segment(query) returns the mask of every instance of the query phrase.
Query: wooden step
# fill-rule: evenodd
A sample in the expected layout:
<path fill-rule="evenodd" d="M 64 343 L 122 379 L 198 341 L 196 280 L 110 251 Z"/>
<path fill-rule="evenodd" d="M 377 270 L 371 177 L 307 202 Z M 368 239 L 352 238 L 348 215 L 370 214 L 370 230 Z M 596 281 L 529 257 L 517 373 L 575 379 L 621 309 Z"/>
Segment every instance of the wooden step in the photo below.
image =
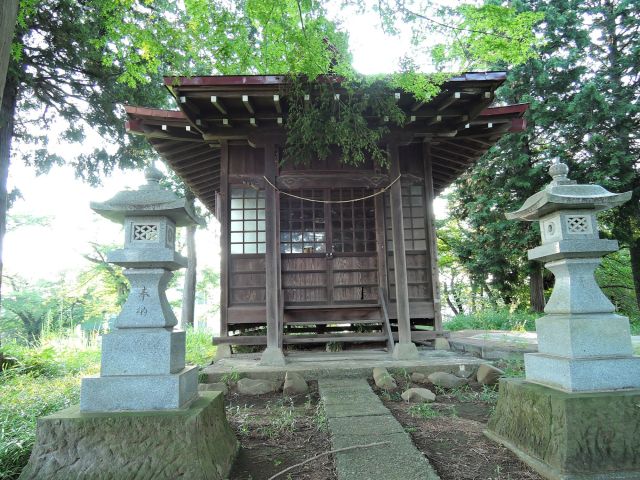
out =
<path fill-rule="evenodd" d="M 213 345 L 220 345 L 224 344 L 237 345 L 267 345 L 267 339 L 266 335 L 259 335 L 254 336 L 246 335 L 234 335 L 236 336 L 218 337 L 213 337 L 212 342 Z"/>
<path fill-rule="evenodd" d="M 323 334 L 301 335 L 283 335 L 283 344 L 304 344 L 317 343 L 340 342 L 348 343 L 357 342 L 386 342 L 387 338 L 385 335 L 377 334 L 333 333 L 335 334 Z"/>
<path fill-rule="evenodd" d="M 284 308 L 285 311 L 298 310 L 313 310 L 322 311 L 326 310 L 349 309 L 369 309 L 380 308 L 380 304 L 376 303 L 358 303 L 356 304 L 345 304 L 323 305 L 285 305 Z"/>
<path fill-rule="evenodd" d="M 346 319 L 344 320 L 326 320 L 292 321 L 285 321 L 284 326 L 297 326 L 320 325 L 330 325 L 363 324 L 381 324 L 383 319 Z"/>

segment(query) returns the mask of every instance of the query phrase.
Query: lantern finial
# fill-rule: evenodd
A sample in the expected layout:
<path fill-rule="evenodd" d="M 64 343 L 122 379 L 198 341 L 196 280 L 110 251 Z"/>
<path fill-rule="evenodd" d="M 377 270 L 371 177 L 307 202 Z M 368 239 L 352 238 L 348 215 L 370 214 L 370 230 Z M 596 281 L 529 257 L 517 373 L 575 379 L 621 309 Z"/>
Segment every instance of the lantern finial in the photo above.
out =
<path fill-rule="evenodd" d="M 568 176 L 567 176 L 569 172 L 569 168 L 566 164 L 559 161 L 554 161 L 554 163 L 550 166 L 549 171 L 549 175 L 553 178 L 553 182 L 557 184 L 569 182 Z"/>

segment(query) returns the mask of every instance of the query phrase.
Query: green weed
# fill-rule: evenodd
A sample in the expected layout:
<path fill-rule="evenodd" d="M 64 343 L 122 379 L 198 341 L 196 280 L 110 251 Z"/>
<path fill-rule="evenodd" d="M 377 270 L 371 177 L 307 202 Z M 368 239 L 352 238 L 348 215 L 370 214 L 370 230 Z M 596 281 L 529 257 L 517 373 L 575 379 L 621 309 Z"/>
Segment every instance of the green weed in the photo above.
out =
<path fill-rule="evenodd" d="M 282 435 L 286 433 L 292 433 L 295 429 L 296 420 L 297 415 L 293 403 L 284 404 L 285 402 L 281 400 L 274 405 L 270 404 L 266 406 L 267 411 L 266 416 L 270 419 L 266 425 L 261 425 L 259 429 L 262 434 L 269 438 L 274 438 Z"/>
<path fill-rule="evenodd" d="M 217 347 L 212 344 L 212 334 L 204 330 L 195 329 L 192 327 L 188 327 L 186 331 L 186 363 L 204 366 L 211 364 L 213 359 L 215 356 Z"/>
<path fill-rule="evenodd" d="M 430 404 L 426 403 L 421 403 L 419 404 L 413 405 L 407 410 L 411 415 L 415 417 L 419 417 L 425 419 L 435 418 L 441 416 L 441 412 L 433 408 Z"/>
<path fill-rule="evenodd" d="M 243 375 L 235 370 L 233 368 L 231 371 L 226 373 L 222 375 L 221 380 L 221 382 L 225 383 L 230 387 L 235 384 L 241 379 Z"/>
<path fill-rule="evenodd" d="M 316 406 L 315 411 L 313 417 L 313 422 L 316 427 L 318 431 L 328 431 L 328 421 L 325 410 L 323 402 L 319 402 Z"/>
<path fill-rule="evenodd" d="M 512 359 L 510 360 L 504 360 L 500 362 L 497 366 L 504 371 L 504 377 L 511 378 L 521 378 L 525 376 L 524 361 L 519 359 Z"/>

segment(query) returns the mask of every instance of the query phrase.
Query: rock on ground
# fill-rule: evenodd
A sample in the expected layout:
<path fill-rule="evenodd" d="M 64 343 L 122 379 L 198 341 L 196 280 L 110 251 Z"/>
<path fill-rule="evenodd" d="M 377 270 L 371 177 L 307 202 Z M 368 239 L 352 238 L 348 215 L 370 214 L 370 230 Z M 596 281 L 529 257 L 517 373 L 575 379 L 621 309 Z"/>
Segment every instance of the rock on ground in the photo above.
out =
<path fill-rule="evenodd" d="M 401 394 L 401 396 L 405 401 L 419 403 L 432 402 L 436 400 L 436 396 L 431 390 L 424 388 L 410 388 Z"/>
<path fill-rule="evenodd" d="M 287 372 L 285 378 L 283 390 L 283 394 L 287 396 L 297 395 L 304 394 L 308 393 L 309 389 L 308 384 L 300 374 L 293 372 Z"/>
<path fill-rule="evenodd" d="M 458 377 L 452 374 L 444 372 L 434 372 L 428 376 L 429 381 L 435 385 L 444 388 L 450 388 L 448 389 L 459 387 L 468 384 L 468 380 L 463 378 Z"/>
<path fill-rule="evenodd" d="M 393 390 L 397 388 L 397 384 L 386 368 L 382 367 L 375 367 L 373 370 L 373 375 L 374 381 L 377 387 L 386 390 Z"/>
<path fill-rule="evenodd" d="M 270 380 L 260 379 L 242 378 L 237 382 L 236 386 L 238 393 L 248 395 L 259 395 L 277 391 L 279 388 L 279 384 Z"/>
<path fill-rule="evenodd" d="M 478 383 L 485 385 L 494 385 L 499 382 L 500 377 L 504 375 L 505 372 L 490 364 L 483 364 L 479 366 L 476 376 Z"/>
<path fill-rule="evenodd" d="M 476 374 L 473 367 L 469 367 L 468 365 L 460 365 L 458 370 L 454 373 L 457 376 L 461 378 L 469 379 Z"/>
<path fill-rule="evenodd" d="M 434 346 L 435 350 L 450 350 L 450 345 L 447 339 L 443 338 L 436 338 L 434 342 Z"/>
<path fill-rule="evenodd" d="M 219 391 L 223 393 L 225 396 L 228 392 L 228 388 L 226 384 L 221 382 L 219 383 L 200 383 L 198 386 L 198 390 L 201 391 Z"/>
<path fill-rule="evenodd" d="M 411 374 L 411 381 L 417 383 L 426 383 L 427 381 L 427 377 L 424 373 L 415 372 Z"/>

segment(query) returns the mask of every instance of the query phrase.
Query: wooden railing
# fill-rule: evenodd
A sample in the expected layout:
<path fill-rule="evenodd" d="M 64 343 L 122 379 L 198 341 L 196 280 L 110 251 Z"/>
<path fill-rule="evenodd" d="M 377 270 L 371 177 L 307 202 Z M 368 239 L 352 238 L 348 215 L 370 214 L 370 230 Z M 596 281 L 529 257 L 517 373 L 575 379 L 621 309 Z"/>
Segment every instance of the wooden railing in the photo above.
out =
<path fill-rule="evenodd" d="M 386 293 L 384 288 L 380 287 L 378 292 L 379 296 L 379 300 L 381 308 L 382 314 L 382 320 L 387 336 L 387 342 L 389 353 L 392 353 L 394 348 L 394 342 L 393 333 L 391 329 L 386 300 Z"/>

